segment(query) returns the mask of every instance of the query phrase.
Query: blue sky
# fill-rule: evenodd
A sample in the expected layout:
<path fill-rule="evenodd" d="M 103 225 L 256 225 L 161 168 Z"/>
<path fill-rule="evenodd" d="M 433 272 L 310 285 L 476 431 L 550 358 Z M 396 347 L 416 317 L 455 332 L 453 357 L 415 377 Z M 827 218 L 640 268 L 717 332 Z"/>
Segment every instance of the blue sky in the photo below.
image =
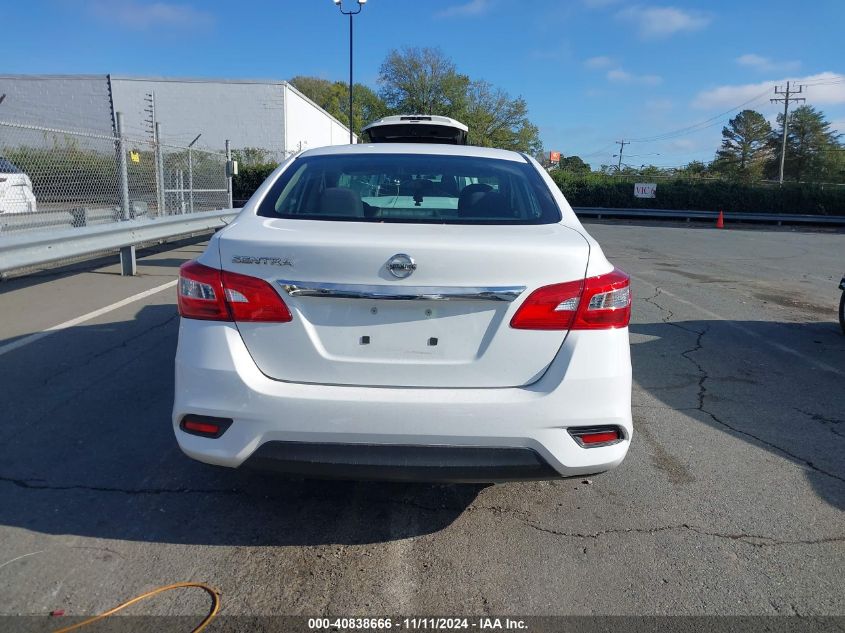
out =
<path fill-rule="evenodd" d="M 778 107 L 767 102 L 774 85 L 789 79 L 802 81 L 808 102 L 825 111 L 837 129 L 845 133 L 845 0 L 814 0 L 802 3 L 780 0 L 643 1 L 606 0 L 369 0 L 355 23 L 356 79 L 377 89 L 378 68 L 389 49 L 404 46 L 438 46 L 455 61 L 460 71 L 489 81 L 527 100 L 532 121 L 539 125 L 545 148 L 582 156 L 595 165 L 611 162 L 616 139 L 644 139 L 625 147 L 625 163 L 673 166 L 713 157 L 728 110 L 746 102 L 773 120 Z M 106 73 L 132 75 L 286 79 L 298 74 L 345 80 L 347 76 L 348 24 L 330 0 L 161 0 L 35 0 L 4 5 L 3 73 Z M 353 0 L 343 0 L 347 9 L 356 6 Z"/>

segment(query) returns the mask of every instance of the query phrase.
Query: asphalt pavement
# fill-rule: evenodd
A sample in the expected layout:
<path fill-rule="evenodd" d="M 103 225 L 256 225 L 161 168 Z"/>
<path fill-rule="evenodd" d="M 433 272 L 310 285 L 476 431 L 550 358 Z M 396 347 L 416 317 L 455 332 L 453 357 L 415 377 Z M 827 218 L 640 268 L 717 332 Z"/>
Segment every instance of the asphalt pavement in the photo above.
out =
<path fill-rule="evenodd" d="M 544 614 L 845 615 L 845 339 L 836 322 L 837 284 L 845 268 L 845 233 L 765 228 L 716 230 L 710 227 L 592 223 L 587 226 L 613 262 L 632 274 L 635 297 L 631 335 L 634 370 L 634 443 L 620 468 L 592 478 L 482 486 L 289 481 L 270 474 L 219 469 L 188 460 L 178 449 L 169 423 L 178 322 L 173 284 L 179 263 L 201 252 L 203 244 L 183 244 L 141 257 L 136 278 L 120 278 L 117 264 L 69 273 L 49 273 L 0 283 L 0 615 L 94 614 L 156 586 L 187 580 L 204 581 L 222 590 L 223 615 Z M 204 614 L 208 598 L 188 592 L 161 596 L 131 608 L 135 614 Z M 26 339 L 60 323 L 65 327 L 46 336 Z"/>

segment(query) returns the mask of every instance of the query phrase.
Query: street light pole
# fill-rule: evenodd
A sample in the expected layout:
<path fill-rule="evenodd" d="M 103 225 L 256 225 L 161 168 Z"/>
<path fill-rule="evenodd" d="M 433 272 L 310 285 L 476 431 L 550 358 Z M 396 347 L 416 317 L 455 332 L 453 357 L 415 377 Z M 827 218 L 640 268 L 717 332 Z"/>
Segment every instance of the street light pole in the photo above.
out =
<path fill-rule="evenodd" d="M 353 145 L 353 52 L 353 16 L 359 14 L 367 0 L 357 0 L 358 8 L 356 11 L 344 11 L 342 5 L 342 0 L 332 0 L 338 7 L 341 13 L 349 16 L 349 116 L 348 120 L 349 132 L 349 143 Z"/>

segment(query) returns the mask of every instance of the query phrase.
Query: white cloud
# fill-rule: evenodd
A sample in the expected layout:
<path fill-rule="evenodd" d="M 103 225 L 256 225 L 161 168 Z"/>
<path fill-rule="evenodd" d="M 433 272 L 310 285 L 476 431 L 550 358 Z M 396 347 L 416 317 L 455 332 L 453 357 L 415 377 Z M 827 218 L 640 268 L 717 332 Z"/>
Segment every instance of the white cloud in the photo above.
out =
<path fill-rule="evenodd" d="M 600 69 L 607 68 L 616 64 L 616 61 L 612 58 L 608 56 L 597 56 L 586 59 L 584 62 L 584 67 L 591 69 Z"/>
<path fill-rule="evenodd" d="M 146 4 L 132 0 L 118 0 L 106 1 L 98 0 L 90 5 L 90 9 L 93 14 L 102 19 L 117 23 L 125 27 L 142 30 L 154 27 L 176 27 L 189 29 L 204 28 L 213 25 L 215 19 L 212 14 L 185 4 L 178 4 L 166 2 L 155 2 Z"/>
<path fill-rule="evenodd" d="M 778 79 L 764 82 L 736 85 L 725 85 L 699 92 L 693 100 L 691 105 L 695 108 L 704 109 L 731 108 L 759 96 L 762 103 L 768 103 L 766 94 L 774 97 L 774 86 L 785 87 L 786 79 Z M 810 104 L 822 106 L 829 105 L 845 104 L 845 76 L 831 72 L 825 72 L 796 79 L 789 79 L 795 84 L 804 85 L 802 96 L 806 98 Z M 753 108 L 753 103 L 748 105 Z"/>
<path fill-rule="evenodd" d="M 750 53 L 739 56 L 735 59 L 736 63 L 740 65 L 764 72 L 772 72 L 777 71 L 788 72 L 797 70 L 801 65 L 799 61 L 792 61 L 776 62 L 766 57 Z"/>
<path fill-rule="evenodd" d="M 647 39 L 665 37 L 684 31 L 694 31 L 702 29 L 709 25 L 712 20 L 710 16 L 697 11 L 691 11 L 669 6 L 664 7 L 635 5 L 627 8 L 617 13 L 616 17 L 632 23 L 636 28 L 640 36 Z"/>
<path fill-rule="evenodd" d="M 448 7 L 436 13 L 435 17 L 457 17 L 478 15 L 487 11 L 490 7 L 490 0 L 469 0 L 469 2 Z"/>
<path fill-rule="evenodd" d="M 618 83 L 635 84 L 648 85 L 653 86 L 661 83 L 662 79 L 660 76 L 651 74 L 637 75 L 629 72 L 621 68 L 610 69 L 606 74 L 606 77 L 609 81 Z"/>

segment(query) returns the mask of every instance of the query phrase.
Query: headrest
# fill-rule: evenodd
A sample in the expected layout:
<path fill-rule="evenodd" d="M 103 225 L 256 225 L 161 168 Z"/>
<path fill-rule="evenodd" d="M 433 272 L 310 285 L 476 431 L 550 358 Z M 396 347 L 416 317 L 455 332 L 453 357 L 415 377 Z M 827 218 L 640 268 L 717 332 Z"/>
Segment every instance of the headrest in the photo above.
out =
<path fill-rule="evenodd" d="M 318 206 L 317 212 L 321 214 L 350 217 L 364 217 L 364 210 L 362 201 L 359 194 L 351 189 L 339 187 L 325 189 L 320 196 Z"/>

